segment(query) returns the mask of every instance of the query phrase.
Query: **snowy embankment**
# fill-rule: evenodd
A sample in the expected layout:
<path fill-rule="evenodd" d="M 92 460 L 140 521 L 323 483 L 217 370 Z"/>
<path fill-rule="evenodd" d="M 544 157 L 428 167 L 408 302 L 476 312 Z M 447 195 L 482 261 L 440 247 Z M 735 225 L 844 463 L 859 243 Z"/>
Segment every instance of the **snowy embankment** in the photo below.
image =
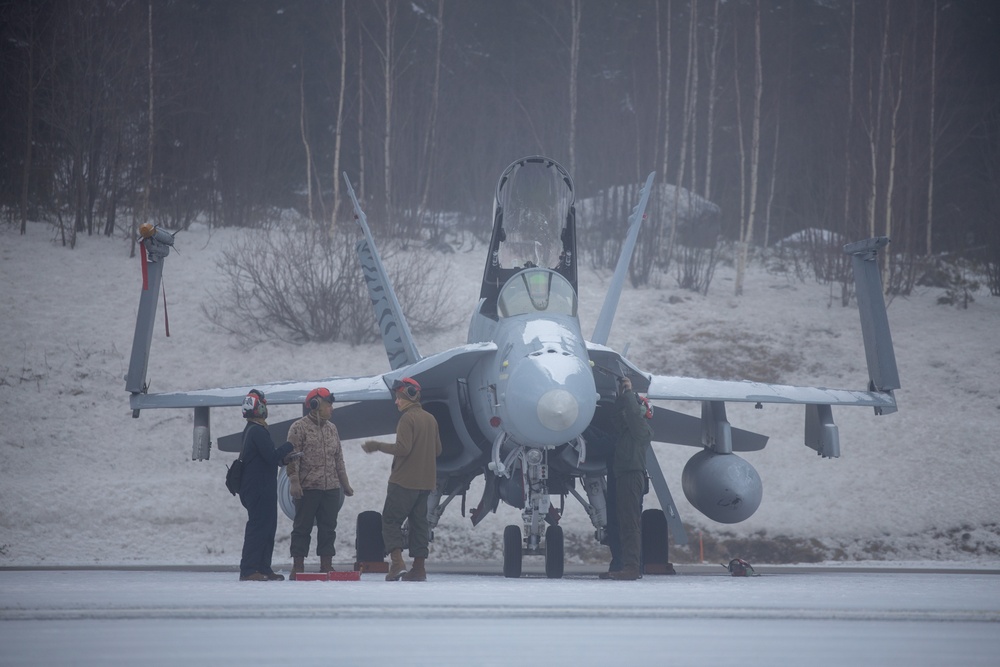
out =
<path fill-rule="evenodd" d="M 222 484 L 230 454 L 214 452 L 209 462 L 191 462 L 191 413 L 153 409 L 132 420 L 124 385 L 141 282 L 138 258 L 129 259 L 127 241 L 82 236 L 75 251 L 57 245 L 52 227 L 33 223 L 22 238 L 12 227 L 0 227 L 0 399 L 7 419 L 0 437 L 0 565 L 233 564 L 239 560 L 245 512 Z M 765 482 L 762 506 L 747 522 L 732 526 L 715 525 L 693 510 L 683 497 L 679 475 L 692 449 L 656 444 L 657 455 L 695 546 L 700 531 L 709 554 L 745 555 L 771 542 L 770 555 L 757 560 L 866 559 L 961 561 L 996 564 L 1000 559 L 998 448 L 1000 353 L 1000 300 L 981 291 L 966 311 L 935 303 L 940 290 L 920 288 L 916 294 L 891 301 L 889 315 L 902 382 L 898 414 L 877 417 L 865 409 L 837 409 L 842 457 L 823 461 L 801 444 L 804 414 L 800 406 L 729 406 L 731 424 L 772 436 L 766 450 L 745 454 Z M 609 343 L 646 370 L 687 375 L 729 373 L 792 384 L 864 389 L 867 376 L 856 307 L 842 308 L 830 288 L 752 266 L 742 297 L 733 297 L 733 270 L 720 264 L 707 297 L 676 289 L 671 275 L 660 277 L 661 288 L 626 289 Z M 224 288 L 217 268 L 221 254 L 241 231 L 196 229 L 177 235 L 176 249 L 167 259 L 164 279 L 171 337 L 166 337 L 161 302 L 148 374 L 153 392 L 388 370 L 381 345 L 260 343 L 249 347 L 213 327 L 200 308 Z M 519 512 L 506 507 L 474 529 L 455 500 L 436 531 L 432 559 L 459 561 L 499 558 L 503 525 L 519 522 Z M 345 457 L 355 493 L 340 514 L 337 561 L 353 559 L 354 519 L 363 510 L 381 509 L 390 458 L 364 455 L 358 442 L 346 442 Z M 447 256 L 457 312 L 470 312 L 478 295 L 482 248 Z M 594 544 L 589 519 L 573 498 L 567 498 L 564 522 L 569 560 L 600 561 L 607 550 Z M 593 328 L 610 275 L 582 268 L 581 317 L 585 333 Z M 454 330 L 417 340 L 424 355 L 465 342 L 465 321 Z M 213 439 L 242 428 L 239 409 L 212 412 Z M 275 561 L 286 561 L 290 521 L 280 516 Z M 298 415 L 296 406 L 274 408 L 274 422 Z M 478 504 L 481 485 L 473 485 L 467 505 Z M 675 551 L 676 560 L 697 558 L 697 548 L 689 555 Z M 697 415 L 697 406 L 670 406 Z"/>

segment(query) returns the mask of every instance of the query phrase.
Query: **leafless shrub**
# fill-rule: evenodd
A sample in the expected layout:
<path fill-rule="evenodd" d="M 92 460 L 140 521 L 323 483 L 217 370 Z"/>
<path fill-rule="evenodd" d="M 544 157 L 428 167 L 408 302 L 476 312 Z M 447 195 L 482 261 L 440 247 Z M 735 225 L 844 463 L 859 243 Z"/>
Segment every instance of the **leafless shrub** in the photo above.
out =
<path fill-rule="evenodd" d="M 203 311 L 214 324 L 248 342 L 277 339 L 295 343 L 340 341 L 356 344 L 375 341 L 378 337 L 370 301 L 355 251 L 355 238 L 347 232 L 339 232 L 331 239 L 321 230 L 307 230 L 289 234 L 264 231 L 245 236 L 224 253 L 220 269 L 227 280 L 226 289 Z M 448 309 L 451 293 L 448 280 L 440 279 L 442 265 L 427 265 L 412 253 L 386 252 L 383 247 L 383 259 L 410 326 L 415 333 L 438 331 L 455 325 L 454 317 Z"/>
<path fill-rule="evenodd" d="M 921 272 L 922 263 L 918 257 L 911 253 L 904 254 L 900 253 L 892 256 L 892 261 L 889 266 L 889 277 L 885 290 L 887 294 L 895 296 L 897 295 L 906 296 L 911 294 Z"/>
<path fill-rule="evenodd" d="M 679 287 L 707 295 L 720 255 L 720 249 L 717 244 L 709 248 L 681 246 L 677 247 L 678 260 L 676 266 L 676 276 Z"/>
<path fill-rule="evenodd" d="M 995 252 L 994 256 L 986 261 L 985 266 L 987 285 L 991 295 L 996 296 L 1000 296 L 1000 252 Z"/>

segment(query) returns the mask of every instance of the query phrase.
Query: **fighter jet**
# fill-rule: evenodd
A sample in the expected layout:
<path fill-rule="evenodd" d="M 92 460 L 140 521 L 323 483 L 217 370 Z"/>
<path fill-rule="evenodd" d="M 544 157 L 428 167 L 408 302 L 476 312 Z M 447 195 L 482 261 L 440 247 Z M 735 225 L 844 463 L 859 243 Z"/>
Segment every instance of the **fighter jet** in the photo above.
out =
<path fill-rule="evenodd" d="M 522 510 L 520 523 L 504 527 L 503 572 L 508 578 L 521 576 L 523 555 L 544 556 L 546 576 L 559 579 L 564 573 L 564 537 L 560 520 L 569 495 L 580 502 L 594 526 L 595 540 L 604 541 L 608 522 L 606 473 L 614 442 L 612 411 L 619 379 L 628 375 L 635 390 L 655 402 L 690 401 L 701 403 L 700 415 L 690 415 L 657 405 L 652 414 L 653 440 L 697 448 L 682 472 L 682 488 L 691 505 L 714 521 L 734 524 L 751 516 L 761 503 L 763 484 L 754 467 L 735 453 L 763 449 L 768 437 L 730 426 L 726 414 L 726 402 L 798 404 L 805 406 L 804 444 L 825 458 L 839 458 L 839 437 L 831 406 L 867 406 L 880 415 L 897 411 L 893 391 L 900 386 L 876 258 L 888 238 L 868 239 L 843 247 L 852 258 L 869 376 L 865 390 L 831 389 L 650 374 L 607 344 L 655 174 L 649 174 L 628 220 L 625 240 L 592 336 L 587 340 L 580 325 L 575 194 L 572 177 L 559 163 L 541 155 L 513 161 L 501 174 L 495 192 L 491 234 L 478 301 L 472 311 L 467 344 L 426 356 L 420 353 L 376 247 L 369 225 L 345 172 L 344 177 L 363 236 L 356 248 L 391 370 L 373 375 L 258 384 L 271 404 L 301 404 L 313 387 L 328 387 L 339 405 L 331 416 L 343 440 L 393 434 L 398 417 L 389 387 L 406 376 L 421 385 L 423 405 L 439 422 L 443 450 L 437 462 L 437 487 L 428 502 L 432 532 L 451 500 L 466 496 L 474 479 L 484 475 L 482 498 L 469 515 L 476 526 L 503 503 Z M 175 239 L 168 232 L 149 227 L 143 231 L 144 282 L 126 386 L 135 418 L 146 408 L 188 408 L 194 410 L 193 459 L 210 457 L 210 408 L 240 406 L 251 386 L 151 394 L 145 379 L 158 290 L 164 262 Z M 643 516 L 643 548 L 661 546 L 665 557 L 668 532 L 678 545 L 686 544 L 685 530 L 652 448 L 647 453 L 647 471 L 662 510 L 647 510 Z M 378 525 L 358 523 L 358 544 L 379 542 Z M 283 470 L 279 474 L 279 503 L 290 517 L 294 511 Z M 220 451 L 239 452 L 240 438 L 235 434 L 218 439 Z M 274 439 L 280 443 L 290 422 L 270 425 Z"/>

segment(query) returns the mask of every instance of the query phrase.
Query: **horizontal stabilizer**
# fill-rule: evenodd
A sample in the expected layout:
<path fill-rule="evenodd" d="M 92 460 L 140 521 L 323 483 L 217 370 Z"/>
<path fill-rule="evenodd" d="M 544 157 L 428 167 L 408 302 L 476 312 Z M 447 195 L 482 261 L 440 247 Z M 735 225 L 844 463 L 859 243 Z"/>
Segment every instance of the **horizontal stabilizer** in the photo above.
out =
<path fill-rule="evenodd" d="M 653 441 L 698 447 L 706 446 L 703 440 L 703 426 L 701 418 L 672 410 L 659 406 L 655 406 L 651 423 L 654 432 Z M 768 441 L 768 436 L 733 427 L 731 431 L 732 450 L 742 452 L 763 450 Z"/>

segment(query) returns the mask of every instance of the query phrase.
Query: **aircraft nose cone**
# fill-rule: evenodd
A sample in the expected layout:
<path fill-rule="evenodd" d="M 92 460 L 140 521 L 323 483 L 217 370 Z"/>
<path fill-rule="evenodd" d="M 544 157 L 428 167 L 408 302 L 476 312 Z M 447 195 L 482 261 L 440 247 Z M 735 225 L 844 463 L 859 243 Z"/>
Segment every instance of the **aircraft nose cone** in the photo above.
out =
<path fill-rule="evenodd" d="M 554 431 L 563 431 L 573 425 L 579 414 L 579 405 L 576 399 L 570 392 L 563 389 L 553 389 L 544 393 L 537 403 L 537 415 L 540 422 L 545 428 Z"/>

